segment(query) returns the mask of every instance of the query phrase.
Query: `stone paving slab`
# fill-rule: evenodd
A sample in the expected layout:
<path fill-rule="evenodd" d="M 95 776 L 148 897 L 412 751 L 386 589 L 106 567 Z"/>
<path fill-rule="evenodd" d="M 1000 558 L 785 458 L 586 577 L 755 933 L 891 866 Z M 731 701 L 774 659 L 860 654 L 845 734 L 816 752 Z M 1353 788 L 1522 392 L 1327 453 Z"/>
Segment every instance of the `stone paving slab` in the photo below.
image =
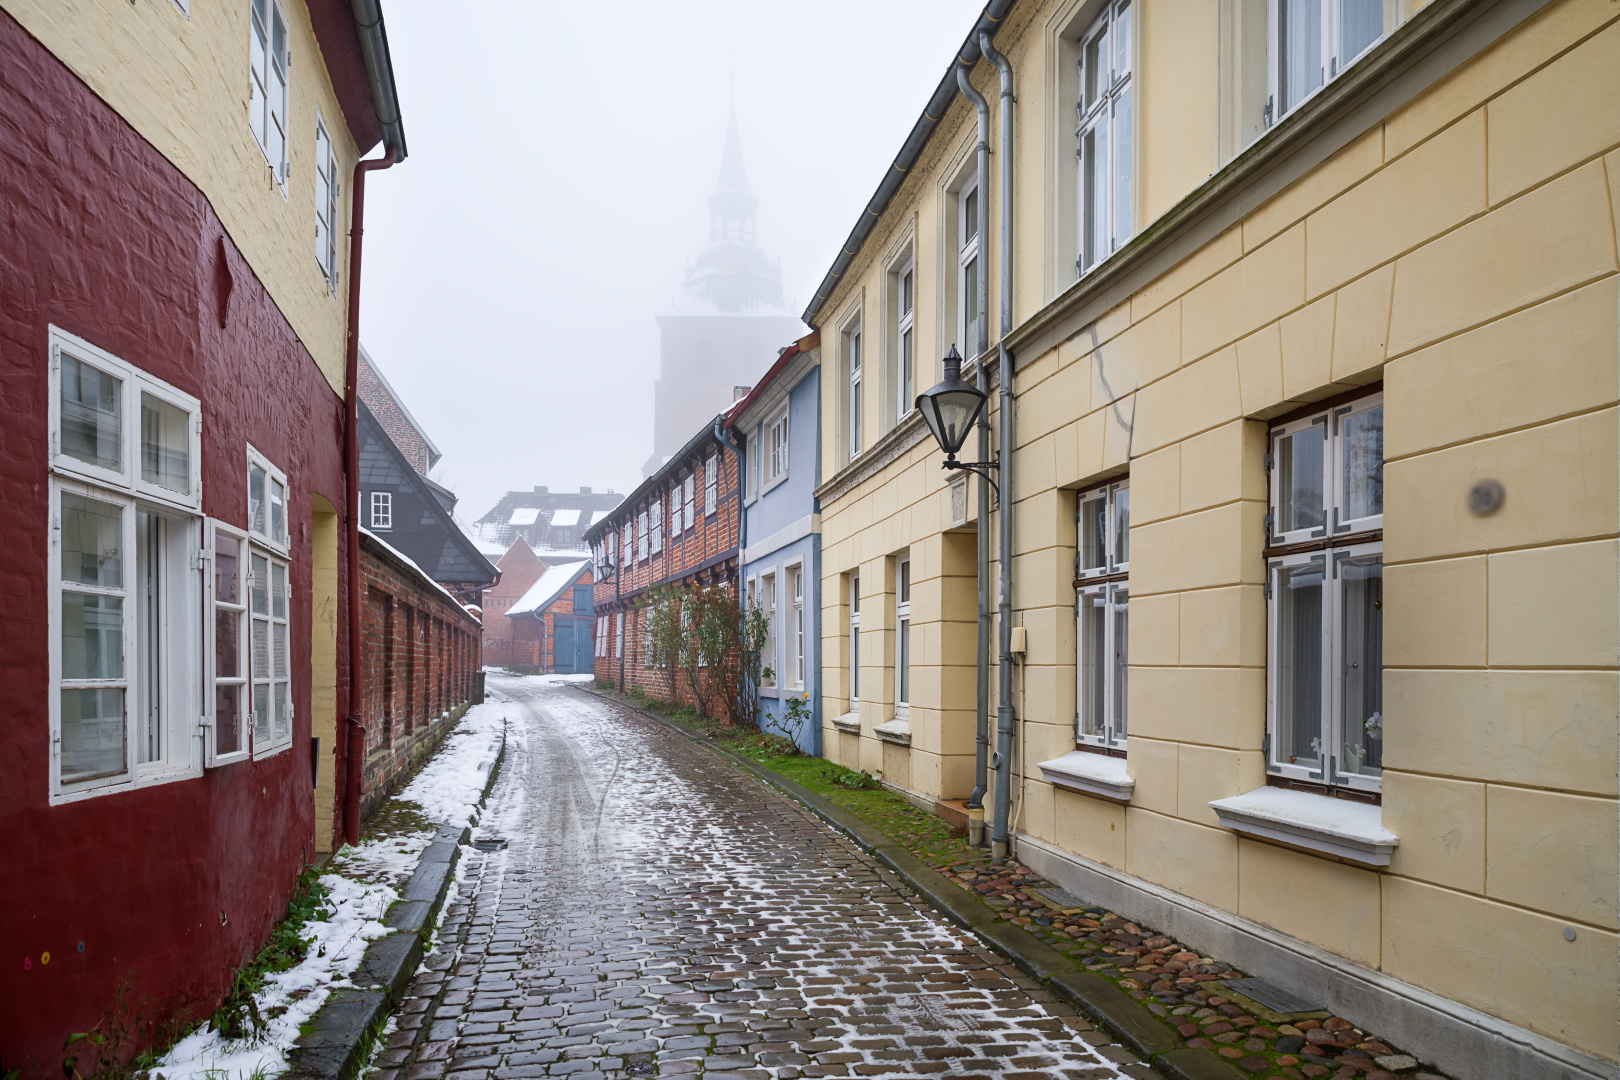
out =
<path fill-rule="evenodd" d="M 481 839 L 500 838 L 506 847 L 470 855 L 464 886 L 446 910 L 442 943 L 396 1015 L 399 1031 L 377 1060 L 377 1080 L 522 1080 L 540 1076 L 863 1077 L 1151 1078 L 1156 1074 L 1037 980 L 940 915 L 889 867 L 797 804 L 667 727 L 570 689 L 501 678 L 500 688 L 529 714 L 525 748 L 513 749 L 482 818 Z"/>

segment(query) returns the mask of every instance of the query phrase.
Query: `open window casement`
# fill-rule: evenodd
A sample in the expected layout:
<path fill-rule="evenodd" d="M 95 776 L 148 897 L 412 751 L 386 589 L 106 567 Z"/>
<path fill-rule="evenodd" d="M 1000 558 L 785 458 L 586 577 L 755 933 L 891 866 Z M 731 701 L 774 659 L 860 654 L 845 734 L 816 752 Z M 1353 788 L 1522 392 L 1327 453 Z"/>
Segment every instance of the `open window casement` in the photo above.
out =
<path fill-rule="evenodd" d="M 245 590 L 247 596 L 249 701 L 252 732 L 252 754 L 256 759 L 286 749 L 292 742 L 293 707 L 290 696 L 290 596 L 288 563 L 255 544 L 247 547 Z"/>
<path fill-rule="evenodd" d="M 247 533 L 209 518 L 206 528 L 203 565 L 205 589 L 204 609 L 208 614 L 204 671 L 204 728 L 206 763 L 210 768 L 248 759 L 251 753 L 248 654 Z"/>

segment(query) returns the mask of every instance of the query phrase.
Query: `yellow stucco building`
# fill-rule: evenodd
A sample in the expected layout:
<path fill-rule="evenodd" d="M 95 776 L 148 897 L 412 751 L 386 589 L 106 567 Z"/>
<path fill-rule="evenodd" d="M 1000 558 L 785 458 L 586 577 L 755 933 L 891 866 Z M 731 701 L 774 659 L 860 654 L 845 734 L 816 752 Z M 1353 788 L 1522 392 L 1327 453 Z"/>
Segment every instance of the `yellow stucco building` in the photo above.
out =
<path fill-rule="evenodd" d="M 1011 358 L 1013 454 L 998 478 L 1012 511 L 1012 625 L 1024 628 L 1013 674 L 1012 840 L 1020 861 L 1072 890 L 1326 1002 L 1461 1075 L 1610 1076 L 1620 1058 L 1617 833 L 1617 411 L 1620 377 L 1616 220 L 1620 215 L 1620 6 L 1605 0 L 1107 0 L 992 2 L 958 57 L 987 106 L 988 169 L 977 162 L 977 111 L 948 73 L 805 316 L 822 333 L 825 747 L 833 760 L 872 771 L 925 807 L 975 787 L 976 570 L 980 553 L 978 483 L 950 472 L 911 403 L 953 343 L 991 385 L 990 424 L 1000 438 L 998 346 Z M 977 46 L 982 29 L 1011 65 L 1015 137 L 1004 147 L 999 74 Z M 1004 267 L 1010 271 L 1010 311 L 996 299 Z"/>

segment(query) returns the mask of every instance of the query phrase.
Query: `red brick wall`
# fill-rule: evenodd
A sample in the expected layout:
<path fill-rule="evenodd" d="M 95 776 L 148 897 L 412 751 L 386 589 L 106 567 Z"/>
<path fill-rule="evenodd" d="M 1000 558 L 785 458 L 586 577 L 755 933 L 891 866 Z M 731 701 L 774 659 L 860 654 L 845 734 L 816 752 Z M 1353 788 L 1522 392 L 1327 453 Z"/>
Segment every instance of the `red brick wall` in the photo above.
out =
<path fill-rule="evenodd" d="M 590 529 L 587 539 L 597 545 L 612 536 L 611 558 L 619 568 L 614 579 L 596 581 L 594 596 L 597 613 L 611 617 L 622 611 L 626 617 L 622 659 L 615 655 L 615 622 L 609 622 L 606 656 L 595 657 L 596 678 L 618 687 L 622 669 L 624 688 L 635 687 L 661 699 L 671 696 L 666 672 L 643 665 L 644 634 L 637 602 L 648 587 L 663 583 L 685 584 L 720 583 L 735 589 L 738 563 L 737 548 L 740 530 L 739 457 L 729 446 L 711 438 L 704 440 L 690 458 L 673 459 L 609 515 L 602 526 Z M 621 558 L 619 548 L 625 522 L 636 522 L 653 500 L 661 500 L 664 519 L 662 550 L 643 559 L 636 559 L 637 542 L 626 548 L 628 559 Z M 695 522 L 677 538 L 668 536 L 668 501 L 673 491 L 695 473 Z M 717 451 L 721 467 L 715 513 L 704 516 L 703 467 L 711 451 Z M 680 700 L 696 705 L 684 675 L 677 677 L 675 695 Z M 711 702 L 711 712 L 723 711 L 717 702 Z"/>
<path fill-rule="evenodd" d="M 363 809 L 381 800 L 405 768 L 435 745 L 470 701 L 482 659 L 480 623 L 433 584 L 418 576 L 377 542 L 362 534 L 361 555 L 364 620 L 364 720 L 367 727 Z"/>
<path fill-rule="evenodd" d="M 359 393 L 362 400 L 406 459 L 419 474 L 426 476 L 431 466 L 429 444 L 415 426 L 364 355 L 359 357 L 358 376 Z"/>
<path fill-rule="evenodd" d="M 527 543 L 520 539 L 514 542 L 497 564 L 502 576 L 497 584 L 485 590 L 482 604 L 483 618 L 482 640 L 485 662 L 492 666 L 522 666 L 514 649 L 514 631 L 512 623 L 504 613 L 526 593 L 546 570 L 547 564 L 536 556 Z"/>

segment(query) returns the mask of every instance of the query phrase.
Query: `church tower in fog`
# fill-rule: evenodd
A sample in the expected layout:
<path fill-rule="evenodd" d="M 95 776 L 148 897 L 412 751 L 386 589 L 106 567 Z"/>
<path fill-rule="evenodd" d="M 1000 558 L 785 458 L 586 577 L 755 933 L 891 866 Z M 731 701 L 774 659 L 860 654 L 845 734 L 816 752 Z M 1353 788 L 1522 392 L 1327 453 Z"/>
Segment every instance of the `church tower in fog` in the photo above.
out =
<path fill-rule="evenodd" d="M 729 120 L 718 181 L 708 198 L 710 229 L 709 244 L 688 266 L 682 288 L 669 310 L 657 317 L 660 330 L 660 372 L 655 384 L 652 454 L 642 469 L 649 476 L 706 424 L 733 402 L 740 388 L 751 387 L 775 359 L 777 351 L 805 333 L 804 326 L 783 300 L 780 265 L 769 258 L 756 244 L 755 217 L 758 204 L 746 176 L 734 107 Z"/>

